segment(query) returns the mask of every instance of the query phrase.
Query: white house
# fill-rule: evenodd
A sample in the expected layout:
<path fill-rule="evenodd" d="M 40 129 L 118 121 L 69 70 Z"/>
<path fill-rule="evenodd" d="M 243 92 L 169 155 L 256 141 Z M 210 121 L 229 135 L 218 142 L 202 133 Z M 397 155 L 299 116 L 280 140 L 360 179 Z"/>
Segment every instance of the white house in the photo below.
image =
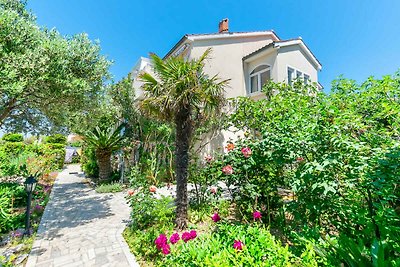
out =
<path fill-rule="evenodd" d="M 314 82 L 319 86 L 318 79 L 318 73 L 321 69 L 322 65 L 301 38 L 281 40 L 273 30 L 249 32 L 229 32 L 228 18 L 219 22 L 219 29 L 217 33 L 203 34 L 186 34 L 171 48 L 164 58 L 175 56 L 182 56 L 189 59 L 198 58 L 209 48 L 213 48 L 210 57 L 205 67 L 205 71 L 211 75 L 217 74 L 221 79 L 230 79 L 229 86 L 226 90 L 226 97 L 231 98 L 242 96 L 247 96 L 256 100 L 262 98 L 261 87 L 269 80 L 291 83 L 295 78 L 304 79 L 305 83 Z M 137 76 L 141 71 L 147 71 L 151 69 L 151 64 L 147 58 L 141 58 L 132 71 L 133 85 L 140 98 L 141 92 L 139 88 L 141 84 Z M 224 142 L 233 137 L 231 133 L 224 133 Z"/>

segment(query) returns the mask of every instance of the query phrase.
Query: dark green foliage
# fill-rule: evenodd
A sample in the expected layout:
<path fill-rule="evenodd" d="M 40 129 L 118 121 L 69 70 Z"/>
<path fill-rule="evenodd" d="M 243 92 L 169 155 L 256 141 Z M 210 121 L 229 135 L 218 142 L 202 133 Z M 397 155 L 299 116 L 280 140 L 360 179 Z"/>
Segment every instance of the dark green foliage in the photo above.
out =
<path fill-rule="evenodd" d="M 400 250 L 400 188 L 400 115 L 400 73 L 380 79 L 369 78 L 365 83 L 358 85 L 353 81 L 339 79 L 332 84 L 332 90 L 329 96 L 311 85 L 297 83 L 292 87 L 282 84 L 269 83 L 264 89 L 267 99 L 256 101 L 246 98 L 233 99 L 235 110 L 230 116 L 230 125 L 245 134 L 234 142 L 235 147 L 223 155 L 213 155 L 213 160 L 192 166 L 191 179 L 198 185 L 196 205 L 210 215 L 217 209 L 208 190 L 220 180 L 225 183 L 232 198 L 229 216 L 219 223 L 214 232 L 208 231 L 192 242 L 173 246 L 170 255 L 163 257 L 150 245 L 160 233 L 171 234 L 167 226 L 149 223 L 155 218 L 143 219 L 144 223 L 132 225 L 131 233 L 135 252 L 159 265 L 172 266 L 225 266 L 348 266 L 399 266 Z M 290 248 L 283 247 L 277 242 L 273 242 L 264 227 L 270 227 L 284 243 L 291 244 Z M 247 249 L 239 253 L 233 251 L 231 242 L 235 239 L 243 239 Z M 261 211 L 262 219 L 251 227 L 240 225 L 254 220 L 251 213 L 255 210 Z M 150 199 L 148 204 L 134 207 L 136 214 L 154 210 Z M 195 212 L 196 222 L 203 221 L 194 227 L 207 224 L 207 217 Z M 224 225 L 227 220 L 241 220 L 239 225 Z M 223 167 L 232 166 L 233 173 L 223 172 Z M 242 148 L 252 151 L 250 155 L 243 153 Z M 140 242 L 150 244 L 142 249 Z M 290 262 L 280 261 L 282 254 L 285 261 L 289 258 Z M 232 208 L 236 208 L 237 214 L 232 214 Z M 209 209 L 204 208 L 208 203 Z"/>
<path fill-rule="evenodd" d="M 286 203 L 282 202 L 275 209 L 275 222 L 287 235 L 292 231 L 299 231 L 303 225 L 312 228 L 317 228 L 323 238 L 326 234 L 339 235 L 339 243 L 347 238 L 360 241 L 365 251 L 365 257 L 372 263 L 373 258 L 371 246 L 375 240 L 386 244 L 387 255 L 390 260 L 399 256 L 398 246 L 392 245 L 399 239 L 398 235 L 399 215 L 397 211 L 399 197 L 398 186 L 398 155 L 399 117 L 391 115 L 400 111 L 400 103 L 396 97 L 399 93 L 399 75 L 385 77 L 381 80 L 370 79 L 360 86 L 350 81 L 340 80 L 335 83 L 331 95 L 326 95 L 311 88 L 298 84 L 293 88 L 289 88 L 284 85 L 272 83 L 265 88 L 268 99 L 255 102 L 248 99 L 237 100 L 237 110 L 232 116 L 232 125 L 248 132 L 248 137 L 237 143 L 241 148 L 245 145 L 251 147 L 253 151 L 252 159 L 258 163 L 249 168 L 259 171 L 258 175 L 264 179 L 273 178 L 273 181 L 265 180 L 267 188 L 254 187 L 258 180 L 257 176 L 247 180 L 247 173 L 242 171 L 246 164 L 239 160 L 227 161 L 233 152 L 224 157 L 225 164 L 230 163 L 239 169 L 234 175 L 224 178 L 228 183 L 238 175 L 239 181 L 246 180 L 243 185 L 253 191 L 256 197 L 264 191 L 268 192 L 271 197 L 277 186 L 292 190 L 295 195 Z M 253 198 L 253 204 L 267 206 L 271 204 L 260 198 Z M 253 195 L 245 189 L 239 191 L 246 196 Z M 263 159 L 258 161 L 260 154 Z"/>
<path fill-rule="evenodd" d="M 6 233 L 11 230 L 24 227 L 25 219 L 25 213 L 27 202 L 27 195 L 23 186 L 19 184 L 15 183 L 0 183 L 0 233 Z M 33 208 L 37 205 L 44 207 L 48 201 L 50 192 L 48 186 L 43 186 L 40 184 L 38 184 L 32 196 L 32 204 L 33 212 L 31 217 L 34 224 L 36 224 L 43 210 L 38 211 Z"/>
<path fill-rule="evenodd" d="M 70 116 L 87 112 L 102 94 L 104 82 L 108 76 L 108 69 L 110 62 L 104 57 L 100 55 L 100 48 L 97 42 L 93 42 L 84 34 L 69 36 L 63 36 L 54 29 L 46 29 L 38 25 L 35 16 L 26 8 L 26 1 L 6 0 L 0 0 L 0 19 L 2 27 L 0 29 L 0 70 L 2 74 L 0 82 L 0 126 L 4 129 L 23 132 L 46 132 L 64 127 L 71 121 Z"/>
<path fill-rule="evenodd" d="M 9 142 L 23 142 L 24 139 L 22 134 L 16 133 L 9 133 L 5 134 L 2 138 L 2 140 Z"/>
<path fill-rule="evenodd" d="M 84 134 L 85 138 L 85 142 L 90 146 L 94 148 L 97 162 L 99 169 L 99 180 L 105 181 L 111 178 L 112 173 L 111 160 L 111 154 L 121 148 L 125 139 L 124 133 L 125 125 L 123 124 L 115 124 L 117 125 L 106 127 L 102 127 L 96 126 L 92 131 L 88 131 Z"/>
<path fill-rule="evenodd" d="M 85 145 L 82 148 L 82 154 L 80 164 L 81 162 L 82 169 L 88 177 L 90 177 L 97 178 L 99 174 L 99 170 L 95 153 L 95 149 L 92 147 Z"/>
<path fill-rule="evenodd" d="M 14 214 L 14 208 L 19 207 L 25 205 L 26 194 L 23 186 L 13 183 L 0 183 L 0 233 L 3 233 L 11 229 L 15 229 L 23 225 L 23 217 Z"/>

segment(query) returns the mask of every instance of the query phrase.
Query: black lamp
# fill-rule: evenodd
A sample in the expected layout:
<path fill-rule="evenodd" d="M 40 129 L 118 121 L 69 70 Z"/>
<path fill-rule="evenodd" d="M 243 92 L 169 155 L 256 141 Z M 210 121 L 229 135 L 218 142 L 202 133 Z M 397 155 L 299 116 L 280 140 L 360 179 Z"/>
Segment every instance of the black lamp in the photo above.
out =
<path fill-rule="evenodd" d="M 30 212 L 31 204 L 32 194 L 35 189 L 37 182 L 37 181 L 33 176 L 29 176 L 24 183 L 25 191 L 26 191 L 28 195 L 27 198 L 27 206 L 25 222 L 25 235 L 30 235 Z"/>

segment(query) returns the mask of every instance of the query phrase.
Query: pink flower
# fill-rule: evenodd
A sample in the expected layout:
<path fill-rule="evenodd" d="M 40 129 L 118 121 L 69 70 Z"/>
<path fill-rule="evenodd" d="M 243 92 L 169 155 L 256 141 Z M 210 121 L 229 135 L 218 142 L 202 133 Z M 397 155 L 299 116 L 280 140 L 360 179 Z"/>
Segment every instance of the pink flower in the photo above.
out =
<path fill-rule="evenodd" d="M 157 249 L 159 249 L 163 248 L 163 246 L 167 244 L 168 239 L 167 239 L 166 235 L 162 234 L 161 234 L 156 238 L 155 242 Z"/>
<path fill-rule="evenodd" d="M 204 158 L 206 162 L 210 163 L 213 159 L 214 158 L 210 155 L 206 155 Z"/>
<path fill-rule="evenodd" d="M 250 148 L 249 147 L 245 147 L 241 149 L 241 151 L 243 155 L 245 158 L 249 158 L 252 154 L 252 152 Z"/>
<path fill-rule="evenodd" d="M 211 186 L 210 191 L 212 194 L 216 194 L 217 192 L 217 188 L 216 187 L 212 187 Z"/>
<path fill-rule="evenodd" d="M 165 256 L 166 255 L 170 254 L 170 248 L 169 244 L 164 244 L 162 248 L 162 252 Z"/>
<path fill-rule="evenodd" d="M 231 165 L 226 165 L 226 166 L 222 168 L 222 172 L 227 175 L 229 175 L 233 174 L 233 169 Z"/>
<path fill-rule="evenodd" d="M 133 196 L 135 192 L 135 191 L 131 189 L 130 188 L 127 192 L 129 196 Z"/>
<path fill-rule="evenodd" d="M 195 230 L 191 230 L 190 233 L 190 235 L 191 239 L 195 239 L 197 236 L 197 232 Z"/>
<path fill-rule="evenodd" d="M 253 214 L 253 219 L 256 220 L 260 220 L 262 217 L 261 212 L 257 211 L 254 211 Z"/>
<path fill-rule="evenodd" d="M 175 234 L 172 234 L 169 240 L 170 240 L 171 244 L 173 244 L 177 243 L 180 239 L 180 237 L 178 233 L 173 233 Z"/>
<path fill-rule="evenodd" d="M 234 244 L 233 245 L 234 249 L 238 250 L 242 250 L 244 245 L 240 240 L 234 240 Z"/>
<path fill-rule="evenodd" d="M 184 232 L 182 235 L 182 239 L 185 243 L 189 241 L 190 239 L 191 241 L 191 234 L 188 232 Z"/>
<path fill-rule="evenodd" d="M 215 214 L 211 217 L 214 222 L 217 222 L 221 220 L 221 219 L 218 213 L 213 213 Z"/>

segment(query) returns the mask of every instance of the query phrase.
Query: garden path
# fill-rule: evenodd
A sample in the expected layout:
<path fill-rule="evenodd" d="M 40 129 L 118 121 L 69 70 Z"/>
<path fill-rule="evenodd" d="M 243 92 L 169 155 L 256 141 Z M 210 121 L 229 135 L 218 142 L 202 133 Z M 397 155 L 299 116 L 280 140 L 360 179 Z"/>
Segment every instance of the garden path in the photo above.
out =
<path fill-rule="evenodd" d="M 139 266 L 136 262 L 121 234 L 126 225 L 126 221 L 129 217 L 130 209 L 126 202 L 122 193 L 112 194 L 98 194 L 84 183 L 84 177 L 78 165 L 69 165 L 58 175 L 48 204 L 46 208 L 39 227 L 37 236 L 27 262 L 27 267 L 62 266 L 116 266 L 120 267 L 129 266 Z"/>

